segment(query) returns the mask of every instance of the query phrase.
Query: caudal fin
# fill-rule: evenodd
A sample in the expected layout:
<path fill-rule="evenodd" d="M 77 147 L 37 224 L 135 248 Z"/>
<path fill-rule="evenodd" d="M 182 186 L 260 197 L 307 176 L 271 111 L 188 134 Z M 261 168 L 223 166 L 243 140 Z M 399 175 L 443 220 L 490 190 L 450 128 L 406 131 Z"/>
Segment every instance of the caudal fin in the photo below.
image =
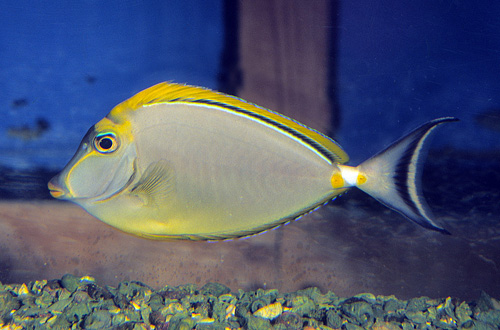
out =
<path fill-rule="evenodd" d="M 361 164 L 357 168 L 359 175 L 367 179 L 359 182 L 356 186 L 390 208 L 394 209 L 416 223 L 426 228 L 448 234 L 450 233 L 433 221 L 431 212 L 422 194 L 421 179 L 423 164 L 426 153 L 428 138 L 430 134 L 438 125 L 448 122 L 458 121 L 453 117 L 445 117 L 429 121 L 394 143 L 384 150 Z"/>

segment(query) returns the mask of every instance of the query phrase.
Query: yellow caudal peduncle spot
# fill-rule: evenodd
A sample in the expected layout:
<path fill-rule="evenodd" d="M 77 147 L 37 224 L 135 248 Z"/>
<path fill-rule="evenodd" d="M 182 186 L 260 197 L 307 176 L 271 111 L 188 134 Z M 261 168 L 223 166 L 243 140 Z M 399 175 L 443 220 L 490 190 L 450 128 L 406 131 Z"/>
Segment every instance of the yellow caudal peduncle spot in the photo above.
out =
<path fill-rule="evenodd" d="M 342 188 L 346 185 L 343 184 L 345 183 L 341 173 L 334 173 L 331 178 L 331 183 L 333 188 L 336 189 Z"/>
<path fill-rule="evenodd" d="M 366 183 L 367 179 L 366 175 L 360 171 L 358 167 L 353 167 L 345 165 L 338 164 L 339 172 L 335 172 L 332 176 L 331 180 L 333 188 L 344 188 L 362 185 Z"/>
<path fill-rule="evenodd" d="M 358 185 L 360 185 L 364 184 L 367 180 L 366 176 L 362 175 L 364 174 L 359 174 L 357 178 L 356 183 Z"/>

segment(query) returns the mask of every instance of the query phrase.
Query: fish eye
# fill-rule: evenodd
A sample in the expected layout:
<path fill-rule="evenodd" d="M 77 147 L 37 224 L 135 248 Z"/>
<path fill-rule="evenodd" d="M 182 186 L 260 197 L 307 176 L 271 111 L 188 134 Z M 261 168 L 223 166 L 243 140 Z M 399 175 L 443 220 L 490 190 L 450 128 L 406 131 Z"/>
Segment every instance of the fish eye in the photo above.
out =
<path fill-rule="evenodd" d="M 94 140 L 94 146 L 97 151 L 101 153 L 110 153 L 114 151 L 118 148 L 118 142 L 116 137 L 115 134 L 111 133 L 104 133 L 96 136 Z"/>

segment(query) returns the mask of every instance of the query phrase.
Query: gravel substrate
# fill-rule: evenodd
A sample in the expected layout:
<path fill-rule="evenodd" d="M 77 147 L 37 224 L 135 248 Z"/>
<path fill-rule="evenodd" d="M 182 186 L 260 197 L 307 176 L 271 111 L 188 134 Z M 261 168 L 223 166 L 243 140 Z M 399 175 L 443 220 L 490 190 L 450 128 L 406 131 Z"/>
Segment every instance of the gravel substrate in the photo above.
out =
<path fill-rule="evenodd" d="M 60 279 L 35 281 L 27 284 L 0 285 L 0 329 L 166 329 L 170 330 L 193 329 L 339 329 L 351 330 L 368 329 L 380 330 L 441 329 L 479 329 L 492 330 L 500 328 L 500 302 L 483 292 L 477 300 L 471 302 L 459 301 L 453 298 L 432 299 L 425 297 L 414 298 L 409 300 L 399 300 L 394 296 L 376 296 L 366 293 L 347 298 L 340 297 L 331 292 L 324 293 L 313 287 L 291 293 L 280 293 L 275 289 L 233 292 L 223 284 L 208 283 L 200 288 L 191 284 L 174 287 L 167 286 L 157 291 L 140 282 L 122 282 L 116 287 L 97 285 L 91 276 L 79 277 L 67 274 Z"/>

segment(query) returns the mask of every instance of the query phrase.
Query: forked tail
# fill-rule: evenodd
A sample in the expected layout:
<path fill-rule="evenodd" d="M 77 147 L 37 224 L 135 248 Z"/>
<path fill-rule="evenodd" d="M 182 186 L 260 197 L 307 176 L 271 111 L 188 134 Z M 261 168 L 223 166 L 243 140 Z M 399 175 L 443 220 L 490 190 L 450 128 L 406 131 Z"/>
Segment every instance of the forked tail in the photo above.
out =
<path fill-rule="evenodd" d="M 422 194 L 421 178 L 422 170 L 430 133 L 440 124 L 459 120 L 453 117 L 443 117 L 428 122 L 416 129 L 387 148 L 364 162 L 355 168 L 343 165 L 339 165 L 345 186 L 355 186 L 367 193 L 388 207 L 397 211 L 409 219 L 426 228 L 448 234 L 450 233 L 432 220 L 432 214 Z"/>

